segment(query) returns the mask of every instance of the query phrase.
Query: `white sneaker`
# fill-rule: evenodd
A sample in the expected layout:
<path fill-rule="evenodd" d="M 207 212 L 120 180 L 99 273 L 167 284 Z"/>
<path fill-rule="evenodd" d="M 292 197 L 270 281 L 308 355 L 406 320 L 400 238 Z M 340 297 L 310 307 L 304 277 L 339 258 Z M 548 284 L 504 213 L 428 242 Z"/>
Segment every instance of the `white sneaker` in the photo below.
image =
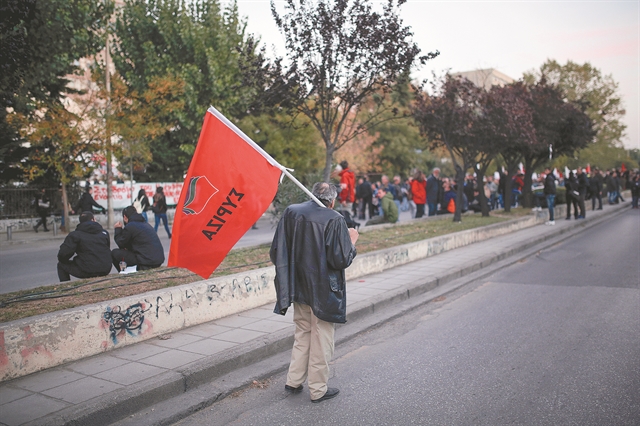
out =
<path fill-rule="evenodd" d="M 545 222 L 545 224 L 551 226 L 555 225 L 555 221 L 549 221 Z"/>

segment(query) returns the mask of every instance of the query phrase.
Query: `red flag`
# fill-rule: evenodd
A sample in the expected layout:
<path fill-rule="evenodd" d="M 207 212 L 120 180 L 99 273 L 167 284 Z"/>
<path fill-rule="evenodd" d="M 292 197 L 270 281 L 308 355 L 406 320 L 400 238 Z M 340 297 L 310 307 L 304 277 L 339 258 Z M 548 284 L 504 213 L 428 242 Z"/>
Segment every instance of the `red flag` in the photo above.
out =
<path fill-rule="evenodd" d="M 216 110 L 212 106 L 207 112 L 198 143 L 181 192 L 174 220 L 168 266 L 184 267 L 205 278 L 209 277 L 236 243 L 261 216 L 275 197 L 281 173 L 281 166 Z"/>
<path fill-rule="evenodd" d="M 625 165 L 623 162 L 621 165 L 621 171 L 624 172 L 627 170 Z"/>

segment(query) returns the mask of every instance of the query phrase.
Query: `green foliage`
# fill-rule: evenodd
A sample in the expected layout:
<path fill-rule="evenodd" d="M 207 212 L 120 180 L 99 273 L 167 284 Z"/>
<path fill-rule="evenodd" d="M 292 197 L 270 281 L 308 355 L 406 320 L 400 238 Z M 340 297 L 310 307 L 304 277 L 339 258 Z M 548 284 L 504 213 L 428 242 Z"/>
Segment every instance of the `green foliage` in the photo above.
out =
<path fill-rule="evenodd" d="M 308 195 L 288 177 L 284 177 L 283 182 L 279 185 L 277 194 L 273 202 L 274 209 L 273 211 L 274 219 L 279 221 L 279 219 L 286 208 L 290 205 L 304 202 L 310 199 Z M 322 176 L 319 172 L 302 175 L 296 175 L 296 178 L 310 191 L 315 183 L 322 181 Z"/>
<path fill-rule="evenodd" d="M 21 163 L 21 167 L 29 181 L 35 181 L 39 178 L 53 172 L 56 179 L 64 185 L 69 185 L 73 180 L 85 177 L 90 169 L 91 154 L 96 151 L 97 145 L 85 142 L 87 137 L 83 132 L 81 121 L 81 117 L 68 111 L 64 106 L 58 103 L 48 105 L 40 104 L 39 113 L 32 116 L 25 114 L 12 114 L 9 122 L 21 130 L 21 135 L 30 145 L 30 155 L 28 160 Z"/>
<path fill-rule="evenodd" d="M 584 111 L 591 120 L 596 134 L 592 144 L 580 151 L 575 155 L 569 155 L 553 164 L 557 166 L 572 165 L 584 165 L 588 163 L 603 168 L 613 167 L 617 162 L 624 162 L 627 157 L 621 143 L 626 127 L 621 121 L 625 113 L 618 90 L 618 84 L 611 75 L 603 75 L 601 71 L 588 63 L 580 64 L 570 61 L 563 65 L 554 60 L 547 60 L 538 71 L 524 75 L 527 81 L 539 80 L 544 77 L 548 81 L 562 90 L 566 100 L 584 107 Z"/>
<path fill-rule="evenodd" d="M 414 168 L 426 172 L 435 167 L 436 162 L 432 154 L 426 148 L 424 139 L 420 134 L 420 132 L 411 119 L 406 118 L 390 121 L 378 125 L 375 129 L 377 136 L 371 148 L 380 148 L 377 158 L 380 169 L 391 175 L 409 176 Z"/>
<path fill-rule="evenodd" d="M 247 113 L 255 89 L 242 80 L 240 69 L 241 52 L 245 60 L 255 54 L 256 43 L 245 35 L 245 24 L 239 18 L 235 3 L 223 9 L 218 0 L 198 0 L 187 2 L 175 0 L 127 0 L 117 19 L 113 59 L 116 67 L 131 91 L 142 93 L 149 91 L 153 82 L 158 79 L 171 79 L 184 89 L 180 95 L 185 104 L 178 110 L 164 109 L 156 112 L 156 118 L 166 130 L 163 134 L 148 138 L 146 142 L 152 147 L 153 161 L 146 169 L 146 178 L 153 180 L 181 180 L 187 169 L 199 135 L 204 114 L 211 104 L 232 120 L 237 120 Z"/>
<path fill-rule="evenodd" d="M 103 46 L 103 29 L 113 9 L 112 2 L 101 0 L 4 0 L 0 5 L 0 100 L 2 104 L 0 112 L 0 181 L 5 182 L 23 177 L 20 164 L 28 153 L 22 144 L 21 129 L 14 126 L 22 120 L 13 120 L 13 126 L 7 116 L 14 113 L 33 117 L 34 112 L 44 104 L 55 109 L 62 94 L 72 92 L 67 86 L 68 82 L 67 76 L 78 71 L 78 59 L 96 54 Z"/>
<path fill-rule="evenodd" d="M 308 121 L 303 117 L 298 117 L 293 123 L 290 117 L 283 115 L 271 115 L 263 114 L 258 116 L 247 116 L 238 123 L 238 127 L 282 165 L 295 170 L 299 175 L 303 176 L 318 170 L 324 158 L 321 149 L 321 142 L 315 128 L 309 125 Z"/>
<path fill-rule="evenodd" d="M 414 63 L 435 57 L 438 53 L 420 56 L 420 49 L 411 39 L 412 34 L 409 27 L 404 26 L 398 14 L 397 6 L 403 2 L 385 1 L 382 13 L 374 12 L 370 3 L 363 0 L 322 0 L 315 2 L 286 0 L 284 15 L 277 14 L 275 3 L 271 1 L 272 13 L 278 26 L 285 39 L 288 67 L 282 74 L 281 93 L 283 104 L 306 116 L 318 131 L 326 149 L 325 162 L 323 174 L 325 182 L 329 180 L 334 152 L 358 136 L 364 134 L 382 121 L 390 119 L 387 113 L 394 108 L 386 95 L 397 81 L 406 76 Z"/>

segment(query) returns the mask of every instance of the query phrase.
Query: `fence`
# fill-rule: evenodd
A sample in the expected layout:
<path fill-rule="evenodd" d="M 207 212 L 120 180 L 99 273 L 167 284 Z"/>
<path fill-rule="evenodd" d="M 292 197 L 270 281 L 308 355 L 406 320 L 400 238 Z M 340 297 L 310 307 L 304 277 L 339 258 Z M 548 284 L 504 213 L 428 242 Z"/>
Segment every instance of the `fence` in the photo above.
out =
<path fill-rule="evenodd" d="M 163 186 L 168 206 L 175 206 L 178 201 L 183 184 L 172 182 L 151 182 L 153 183 L 112 184 L 112 205 L 115 210 L 120 210 L 131 204 L 131 200 L 136 197 L 139 190 L 144 189 L 150 199 L 158 186 Z M 27 218 L 36 216 L 35 208 L 32 203 L 39 188 L 0 188 L 0 219 L 14 219 Z M 50 213 L 58 216 L 62 214 L 62 193 L 60 189 L 55 188 L 44 190 L 51 203 Z M 97 203 L 107 209 L 107 184 L 93 184 L 93 195 Z M 85 188 L 78 186 L 74 186 L 67 189 L 68 201 L 73 209 Z"/>
<path fill-rule="evenodd" d="M 33 203 L 36 195 L 40 190 L 36 188 L 0 188 L 0 219 L 8 219 L 27 218 L 36 216 L 36 212 Z M 62 209 L 62 194 L 60 189 L 45 189 L 46 196 L 50 199 L 51 205 L 50 212 L 60 216 Z M 82 188 L 76 187 L 68 188 L 68 200 L 77 200 L 81 194 Z"/>

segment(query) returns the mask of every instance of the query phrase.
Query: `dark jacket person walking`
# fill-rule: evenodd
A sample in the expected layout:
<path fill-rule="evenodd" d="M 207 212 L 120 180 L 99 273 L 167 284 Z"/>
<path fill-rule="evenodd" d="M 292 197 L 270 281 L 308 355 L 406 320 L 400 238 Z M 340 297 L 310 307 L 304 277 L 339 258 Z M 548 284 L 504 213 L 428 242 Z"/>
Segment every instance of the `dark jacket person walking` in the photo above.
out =
<path fill-rule="evenodd" d="M 81 213 L 86 211 L 93 212 L 93 206 L 100 210 L 103 214 L 106 213 L 106 209 L 98 203 L 95 200 L 92 195 L 92 187 L 88 185 L 85 188 L 85 192 L 82 194 L 75 207 L 75 212 Z"/>
<path fill-rule="evenodd" d="M 283 315 L 292 303 L 294 307 L 295 338 L 285 390 L 294 393 L 302 391 L 303 383 L 307 377 L 312 402 L 318 402 L 335 397 L 339 393 L 338 389 L 327 387 L 329 364 L 334 348 L 334 323 L 346 323 L 346 304 L 345 271 L 356 255 L 355 243 L 358 238 L 358 232 L 354 228 L 348 229 L 343 216 L 332 209 L 337 195 L 335 186 L 320 181 L 314 185 L 312 192 L 327 208 L 322 207 L 313 201 L 291 205 L 285 210 L 276 230 L 270 252 L 271 261 L 276 265 L 276 276 L 275 281 L 277 300 L 274 312 Z"/>
<path fill-rule="evenodd" d="M 109 234 L 99 223 L 95 222 L 94 215 L 88 211 L 80 213 L 78 226 L 65 239 L 58 252 L 58 259 L 57 270 L 60 281 L 69 281 L 71 275 L 80 278 L 88 278 L 108 275 L 111 270 L 111 255 Z"/>

